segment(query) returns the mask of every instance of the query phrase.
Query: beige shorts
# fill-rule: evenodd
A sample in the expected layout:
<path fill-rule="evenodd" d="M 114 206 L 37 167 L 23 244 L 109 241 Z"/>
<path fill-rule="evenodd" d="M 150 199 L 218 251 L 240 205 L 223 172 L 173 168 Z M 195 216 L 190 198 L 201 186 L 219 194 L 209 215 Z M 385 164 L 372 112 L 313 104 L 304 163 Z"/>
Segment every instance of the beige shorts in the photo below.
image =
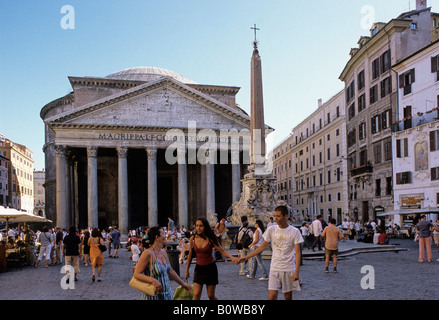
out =
<path fill-rule="evenodd" d="M 268 290 L 278 291 L 280 290 L 284 293 L 286 293 L 294 291 L 300 291 L 301 289 L 299 284 L 297 280 L 293 282 L 292 278 L 293 274 L 292 272 L 270 271 L 269 276 Z"/>
<path fill-rule="evenodd" d="M 72 265 L 74 269 L 75 274 L 79 273 L 79 256 L 65 256 L 65 264 L 68 265 Z"/>

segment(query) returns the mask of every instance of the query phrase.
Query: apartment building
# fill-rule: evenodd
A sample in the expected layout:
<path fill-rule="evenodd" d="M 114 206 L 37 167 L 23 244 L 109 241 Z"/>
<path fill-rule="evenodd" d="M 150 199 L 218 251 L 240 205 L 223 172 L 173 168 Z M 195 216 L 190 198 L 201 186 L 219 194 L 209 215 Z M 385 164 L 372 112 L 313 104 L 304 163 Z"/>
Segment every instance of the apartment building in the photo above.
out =
<path fill-rule="evenodd" d="M 44 216 L 45 218 L 45 190 L 44 186 L 45 180 L 45 169 L 37 171 L 38 170 L 34 170 L 33 174 L 34 188 L 34 214 L 40 216 Z"/>
<path fill-rule="evenodd" d="M 6 156 L 6 151 L 0 151 L 0 205 L 3 206 L 7 206 L 8 200 L 9 200 L 8 191 L 8 172 L 9 160 Z M 0 134 L 0 145 L 4 144 L 5 139 L 4 135 Z"/>
<path fill-rule="evenodd" d="M 398 111 L 398 80 L 396 72 L 390 67 L 439 38 L 435 26 L 439 14 L 431 13 L 431 8 L 427 8 L 425 0 L 417 0 L 416 10 L 404 13 L 387 23 L 375 23 L 370 32 L 370 36 L 361 36 L 358 42 L 358 47 L 351 50 L 350 58 L 341 74 L 339 79 L 345 83 L 346 97 L 348 180 L 348 201 L 349 213 L 352 218 L 367 221 L 371 219 L 376 219 L 377 215 L 392 211 L 394 207 L 393 200 L 392 132 L 392 123 Z"/>
<path fill-rule="evenodd" d="M 342 90 L 324 104 L 320 98 L 317 110 L 293 129 L 293 133 L 289 140 L 293 142 L 289 152 L 292 158 L 292 207 L 304 215 L 314 219 L 317 215 L 322 215 L 326 221 L 332 217 L 340 223 L 347 214 L 347 200 L 346 175 L 347 165 L 345 160 L 346 140 L 345 100 L 345 91 Z"/>
<path fill-rule="evenodd" d="M 3 156 L 5 158 L 9 159 L 8 166 L 8 197 L 3 206 L 8 206 L 20 210 L 25 210 L 26 212 L 33 213 L 34 209 L 33 186 L 33 165 L 34 163 L 32 151 L 25 146 L 14 142 L 5 137 L 0 143 L 0 152 Z"/>
<path fill-rule="evenodd" d="M 396 115 L 396 119 L 393 123 L 393 132 L 392 137 L 394 174 L 393 172 L 394 196 L 394 213 L 387 217 L 400 224 L 413 221 L 418 213 L 434 214 L 429 218 L 435 221 L 439 208 L 439 80 L 439 41 L 436 41 L 391 67 L 398 73 L 398 107 Z"/>
<path fill-rule="evenodd" d="M 274 148 L 273 153 L 273 171 L 276 178 L 277 193 L 278 197 L 282 200 L 287 201 L 288 205 L 294 208 L 295 204 L 293 200 L 293 183 L 294 179 L 293 174 L 294 174 L 293 167 L 293 155 L 292 151 L 293 141 L 294 136 L 291 134 L 286 138 Z"/>

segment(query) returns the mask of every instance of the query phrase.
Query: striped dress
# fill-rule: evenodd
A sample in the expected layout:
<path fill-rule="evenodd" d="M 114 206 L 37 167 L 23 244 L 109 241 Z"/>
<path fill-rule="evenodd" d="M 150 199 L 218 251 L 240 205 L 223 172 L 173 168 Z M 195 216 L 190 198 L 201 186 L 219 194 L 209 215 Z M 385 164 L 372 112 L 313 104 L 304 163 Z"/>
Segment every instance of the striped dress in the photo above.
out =
<path fill-rule="evenodd" d="M 143 294 L 143 300 L 173 300 L 173 294 L 168 273 L 171 267 L 168 260 L 166 266 L 157 260 L 157 255 L 152 268 L 152 276 L 150 273 L 150 269 L 145 270 L 145 275 L 152 277 L 159 281 L 162 284 L 163 290 L 162 292 L 157 292 L 157 296 L 150 296 L 144 293 Z"/>

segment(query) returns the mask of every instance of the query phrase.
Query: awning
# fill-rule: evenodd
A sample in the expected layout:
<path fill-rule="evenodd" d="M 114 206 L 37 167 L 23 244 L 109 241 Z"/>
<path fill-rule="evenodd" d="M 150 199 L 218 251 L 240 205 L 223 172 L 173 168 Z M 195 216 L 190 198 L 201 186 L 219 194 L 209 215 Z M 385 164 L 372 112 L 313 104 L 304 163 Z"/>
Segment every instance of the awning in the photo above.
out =
<path fill-rule="evenodd" d="M 426 207 L 428 208 L 412 209 L 399 209 L 387 212 L 378 213 L 376 216 L 379 217 L 385 216 L 402 215 L 421 214 L 431 214 L 431 213 L 435 214 L 439 214 L 439 208 L 431 207 Z"/>

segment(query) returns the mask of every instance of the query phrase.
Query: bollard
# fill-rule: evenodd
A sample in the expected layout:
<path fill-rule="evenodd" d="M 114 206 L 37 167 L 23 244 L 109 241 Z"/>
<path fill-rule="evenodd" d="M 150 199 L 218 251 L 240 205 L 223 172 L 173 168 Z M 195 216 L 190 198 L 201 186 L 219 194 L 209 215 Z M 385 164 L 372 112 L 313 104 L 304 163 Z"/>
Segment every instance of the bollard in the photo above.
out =
<path fill-rule="evenodd" d="M 166 250 L 168 257 L 170 263 L 172 268 L 177 274 L 179 276 L 180 276 L 179 265 L 179 256 L 180 252 L 177 248 L 178 244 L 177 242 L 169 242 L 165 244 Z"/>

